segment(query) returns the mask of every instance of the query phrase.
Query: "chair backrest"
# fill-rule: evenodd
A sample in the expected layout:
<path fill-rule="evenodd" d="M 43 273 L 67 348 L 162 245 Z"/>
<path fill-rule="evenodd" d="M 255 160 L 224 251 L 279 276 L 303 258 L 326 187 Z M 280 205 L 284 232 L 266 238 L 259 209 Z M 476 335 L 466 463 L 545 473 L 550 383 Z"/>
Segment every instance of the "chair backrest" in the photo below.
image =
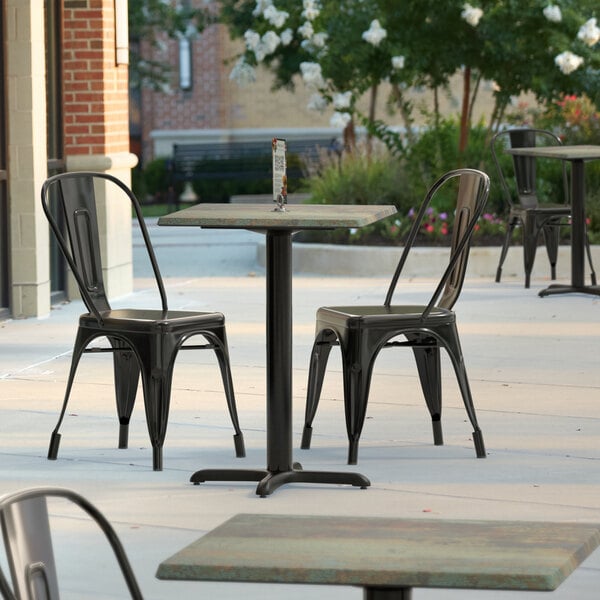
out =
<path fill-rule="evenodd" d="M 493 136 L 490 145 L 492 156 L 497 170 L 505 200 L 511 208 L 515 203 L 508 181 L 509 175 L 502 167 L 501 157 L 505 148 L 517 148 L 543 146 L 554 146 L 562 144 L 560 138 L 552 132 L 546 130 L 530 128 L 515 128 L 501 131 Z M 512 155 L 512 172 L 510 176 L 514 178 L 516 193 L 516 198 L 519 204 L 525 208 L 536 208 L 539 203 L 537 184 L 537 161 L 536 157 Z M 563 201 L 568 202 L 568 186 L 566 166 L 563 161 Z"/>
<path fill-rule="evenodd" d="M 471 239 L 476 224 L 482 213 L 489 194 L 490 183 L 488 175 L 475 169 L 464 168 L 447 172 L 437 180 L 429 190 L 415 218 L 387 293 L 384 305 L 390 306 L 400 275 L 420 229 L 428 208 L 441 189 L 447 187 L 450 181 L 458 178 L 456 193 L 456 205 L 452 229 L 448 263 L 427 307 L 421 316 L 425 319 L 435 305 L 451 310 L 457 300 L 463 285 L 468 259 Z"/>
<path fill-rule="evenodd" d="M 142 595 L 124 549 L 110 523 L 89 501 L 71 490 L 59 488 L 31 488 L 0 497 L 0 522 L 12 586 L 0 569 L 0 592 L 5 600 L 59 600 L 59 588 L 47 506 L 47 498 L 52 497 L 64 498 L 76 504 L 91 517 L 99 526 L 108 540 L 117 560 L 132 598 L 136 600 L 142 600 Z"/>
<path fill-rule="evenodd" d="M 56 175 L 46 180 L 42 187 L 41 195 L 43 208 L 54 234 L 78 285 L 83 301 L 90 312 L 102 323 L 101 312 L 111 308 L 104 285 L 97 202 L 97 186 L 103 183 L 116 186 L 116 194 L 105 194 L 109 201 L 122 201 L 126 198 L 133 209 L 139 225 L 152 266 L 161 298 L 164 311 L 168 307 L 164 287 L 156 259 L 144 221 L 138 200 L 127 186 L 115 177 L 104 173 L 75 172 Z"/>

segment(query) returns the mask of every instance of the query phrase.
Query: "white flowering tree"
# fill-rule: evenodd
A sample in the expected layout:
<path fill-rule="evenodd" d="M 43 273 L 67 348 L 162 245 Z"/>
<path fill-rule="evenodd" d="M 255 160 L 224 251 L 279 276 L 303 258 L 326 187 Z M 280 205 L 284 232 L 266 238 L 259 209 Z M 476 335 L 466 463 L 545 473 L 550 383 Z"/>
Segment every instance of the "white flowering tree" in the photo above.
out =
<path fill-rule="evenodd" d="M 368 92 L 370 100 L 367 122 L 374 122 L 377 94 L 383 81 L 391 83 L 392 103 L 399 108 L 409 134 L 412 106 L 405 100 L 405 90 L 414 85 L 426 86 L 435 91 L 433 113 L 437 113 L 437 94 L 457 71 L 462 71 L 464 84 L 461 114 L 461 151 L 466 148 L 472 108 L 482 80 L 493 81 L 496 105 L 489 125 L 493 128 L 499 123 L 511 98 L 524 92 L 533 92 L 542 102 L 566 94 L 585 94 L 600 106 L 600 30 L 595 12 L 600 12 L 598 0 L 475 0 L 470 3 L 463 0 L 356 0 L 222 0 L 222 18 L 234 36 L 245 39 L 245 50 L 232 70 L 232 78 L 244 83 L 252 80 L 254 69 L 261 65 L 275 73 L 275 87 L 293 87 L 299 77 L 313 92 L 310 103 L 311 108 L 333 107 L 332 124 L 351 132 L 358 99 Z"/>

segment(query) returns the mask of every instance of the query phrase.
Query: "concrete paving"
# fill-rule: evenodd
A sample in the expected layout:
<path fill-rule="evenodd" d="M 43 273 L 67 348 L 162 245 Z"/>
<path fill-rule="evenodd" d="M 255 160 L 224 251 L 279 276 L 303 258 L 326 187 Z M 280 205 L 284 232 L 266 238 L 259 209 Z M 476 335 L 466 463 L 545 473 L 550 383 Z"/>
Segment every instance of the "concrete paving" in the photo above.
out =
<path fill-rule="evenodd" d="M 457 310 L 465 360 L 489 456 L 476 459 L 469 426 L 449 362 L 443 362 L 445 446 L 433 446 L 429 420 L 410 353 L 401 350 L 384 352 L 377 363 L 357 467 L 347 467 L 340 360 L 333 352 L 310 451 L 295 450 L 295 459 L 310 469 L 359 470 L 373 483 L 367 491 L 339 486 L 287 485 L 265 500 L 255 496 L 253 483 L 189 484 L 190 473 L 201 467 L 263 467 L 265 463 L 265 427 L 264 272 L 255 259 L 259 234 L 151 228 L 172 308 L 222 311 L 226 315 L 235 388 L 241 424 L 246 438 L 247 458 L 236 459 L 218 370 L 211 352 L 182 352 L 176 366 L 163 472 L 153 472 L 141 397 L 134 410 L 129 450 L 117 450 L 118 425 L 114 407 L 110 356 L 103 354 L 84 357 L 74 387 L 57 462 L 46 460 L 47 445 L 62 399 L 81 302 L 57 305 L 49 318 L 0 322 L 0 437 L 0 493 L 37 485 L 72 487 L 95 503 L 113 523 L 129 554 L 146 599 L 228 598 L 359 599 L 363 595 L 357 588 L 250 584 L 160 582 L 153 577 L 160 561 L 236 513 L 371 515 L 429 520 L 446 518 L 600 522 L 600 298 L 576 294 L 539 299 L 537 292 L 549 282 L 537 274 L 530 290 L 523 289 L 521 273 L 494 284 L 495 261 L 490 264 L 489 277 L 468 276 Z M 316 308 L 325 304 L 382 302 L 388 278 L 297 274 L 294 280 L 294 446 L 299 449 L 309 356 Z M 58 560 L 65 562 L 63 599 L 126 598 L 127 594 L 113 570 L 86 519 L 59 503 L 52 504 Z M 558 589 L 543 598 L 596 600 L 600 583 L 600 553 L 599 549 Z M 157 297 L 135 241 L 135 294 L 116 300 L 114 305 L 155 306 Z M 428 590 L 414 591 L 414 599 L 521 599 L 541 597 L 535 593 Z M 427 296 L 434 280 L 418 277 L 400 287 L 398 299 L 411 303 Z"/>

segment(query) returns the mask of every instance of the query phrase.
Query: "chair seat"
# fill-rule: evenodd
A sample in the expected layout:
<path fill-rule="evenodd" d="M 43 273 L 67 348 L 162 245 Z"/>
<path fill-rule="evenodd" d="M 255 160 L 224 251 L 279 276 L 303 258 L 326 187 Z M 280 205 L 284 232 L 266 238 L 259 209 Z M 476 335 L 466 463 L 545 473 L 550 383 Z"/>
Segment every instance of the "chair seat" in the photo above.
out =
<path fill-rule="evenodd" d="M 188 330 L 191 326 L 196 325 L 200 328 L 224 325 L 225 319 L 223 314 L 218 312 L 200 312 L 169 310 L 165 311 L 148 309 L 113 309 L 100 312 L 104 324 L 100 326 L 95 316 L 89 313 L 81 315 L 79 322 L 82 327 L 103 329 L 116 327 L 120 330 L 126 328 L 132 331 L 153 331 L 167 333 L 175 332 L 181 329 Z"/>
<path fill-rule="evenodd" d="M 379 305 L 371 306 L 354 306 L 322 307 L 317 310 L 317 318 L 318 327 L 322 328 L 324 323 L 342 327 L 360 328 L 362 326 L 375 327 L 379 325 L 387 329 L 395 327 L 408 327 L 412 325 L 423 326 L 423 320 L 422 315 L 427 305 L 393 305 L 389 306 Z M 427 323 L 433 325 L 437 323 L 455 323 L 455 312 L 439 307 L 434 307 L 426 318 Z"/>

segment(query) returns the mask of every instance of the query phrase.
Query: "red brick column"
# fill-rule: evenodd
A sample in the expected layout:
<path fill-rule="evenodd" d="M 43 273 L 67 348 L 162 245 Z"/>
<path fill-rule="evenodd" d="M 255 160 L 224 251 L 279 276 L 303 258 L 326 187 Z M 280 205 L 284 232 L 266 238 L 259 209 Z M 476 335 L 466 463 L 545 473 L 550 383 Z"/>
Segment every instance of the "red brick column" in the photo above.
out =
<path fill-rule="evenodd" d="M 127 153 L 129 149 L 128 116 L 128 65 L 116 65 L 114 0 L 64 0 L 64 100 L 65 156 L 82 155 L 108 155 L 116 153 Z"/>

